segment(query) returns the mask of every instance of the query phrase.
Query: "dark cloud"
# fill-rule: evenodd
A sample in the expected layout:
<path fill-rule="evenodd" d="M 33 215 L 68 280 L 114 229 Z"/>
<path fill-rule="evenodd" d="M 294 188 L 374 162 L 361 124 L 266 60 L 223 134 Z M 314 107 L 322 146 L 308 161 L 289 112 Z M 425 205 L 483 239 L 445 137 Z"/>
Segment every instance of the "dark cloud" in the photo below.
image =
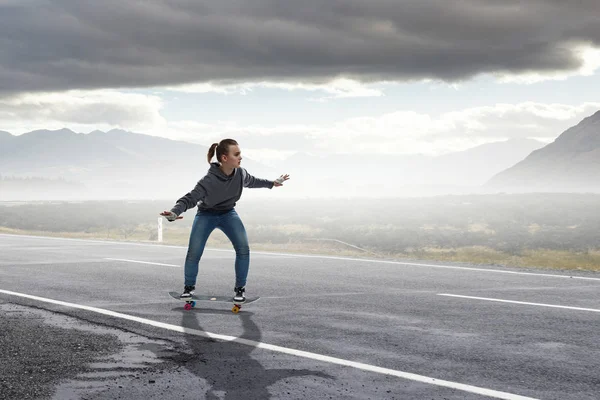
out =
<path fill-rule="evenodd" d="M 574 43 L 600 44 L 600 2 L 593 0 L 566 1 L 558 0 L 513 1 L 509 0 L 330 0 L 277 1 L 273 0 L 161 1 L 0 0 L 0 92 L 51 90 L 82 88 L 150 86 L 208 81 L 230 83 L 245 81 L 291 81 L 320 82 L 342 76 L 364 81 L 433 78 L 451 81 L 466 79 L 479 73 L 570 70 L 579 67 L 580 61 L 570 49 Z"/>

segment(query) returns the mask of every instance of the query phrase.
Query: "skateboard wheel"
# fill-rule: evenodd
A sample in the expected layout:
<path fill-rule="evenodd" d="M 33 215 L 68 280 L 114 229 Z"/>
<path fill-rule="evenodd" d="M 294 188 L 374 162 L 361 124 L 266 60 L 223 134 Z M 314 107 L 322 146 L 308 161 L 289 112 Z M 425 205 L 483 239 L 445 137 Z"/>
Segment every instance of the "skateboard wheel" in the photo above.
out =
<path fill-rule="evenodd" d="M 191 304 L 191 306 L 192 308 L 196 306 L 196 301 L 192 301 Z"/>
<path fill-rule="evenodd" d="M 232 312 L 237 314 L 239 311 L 241 307 L 238 305 L 234 305 L 232 309 Z"/>
<path fill-rule="evenodd" d="M 192 304 L 188 303 L 187 302 L 184 306 L 184 309 L 187 310 L 191 310 L 192 308 Z"/>

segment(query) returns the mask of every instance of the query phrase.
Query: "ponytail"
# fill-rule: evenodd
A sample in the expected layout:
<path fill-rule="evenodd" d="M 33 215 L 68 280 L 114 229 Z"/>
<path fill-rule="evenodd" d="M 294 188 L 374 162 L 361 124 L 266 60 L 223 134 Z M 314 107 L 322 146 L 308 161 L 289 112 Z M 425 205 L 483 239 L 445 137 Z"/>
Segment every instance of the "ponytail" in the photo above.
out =
<path fill-rule="evenodd" d="M 229 151 L 229 145 L 238 145 L 237 141 L 230 139 L 224 139 L 220 141 L 222 142 L 212 144 L 208 151 L 207 158 L 209 165 L 216 152 L 216 155 L 217 160 L 220 164 L 222 155 L 228 155 Z"/>
<path fill-rule="evenodd" d="M 207 160 L 209 164 L 210 164 L 213 157 L 214 157 L 216 148 L 218 147 L 218 143 L 213 143 L 209 149 L 207 156 Z"/>

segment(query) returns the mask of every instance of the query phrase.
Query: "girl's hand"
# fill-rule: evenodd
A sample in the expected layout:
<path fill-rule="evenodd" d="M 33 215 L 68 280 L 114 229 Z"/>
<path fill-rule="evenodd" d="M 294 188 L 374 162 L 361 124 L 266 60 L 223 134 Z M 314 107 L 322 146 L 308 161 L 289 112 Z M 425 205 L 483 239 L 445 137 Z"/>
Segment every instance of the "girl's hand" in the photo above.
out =
<path fill-rule="evenodd" d="M 287 174 L 283 175 L 282 175 L 274 181 L 274 187 L 278 187 L 283 185 L 283 182 L 289 179 L 289 175 Z"/>
<path fill-rule="evenodd" d="M 183 219 L 183 217 L 179 216 L 178 216 L 174 213 L 170 211 L 163 211 L 160 215 L 165 217 L 168 221 L 172 222 L 178 219 Z"/>

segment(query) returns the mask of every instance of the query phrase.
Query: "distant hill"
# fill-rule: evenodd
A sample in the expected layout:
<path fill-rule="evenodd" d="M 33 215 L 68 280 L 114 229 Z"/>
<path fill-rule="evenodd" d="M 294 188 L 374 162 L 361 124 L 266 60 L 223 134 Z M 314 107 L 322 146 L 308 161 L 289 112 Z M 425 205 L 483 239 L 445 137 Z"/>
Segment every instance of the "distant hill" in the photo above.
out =
<path fill-rule="evenodd" d="M 510 191 L 533 191 L 596 192 L 600 191 L 600 110 L 562 133 L 555 141 L 540 149 L 535 151 L 519 163 L 496 175 L 487 183 L 486 187 Z"/>
<path fill-rule="evenodd" d="M 330 154 L 326 156 L 297 153 L 277 165 L 274 169 L 287 172 L 294 176 L 296 184 L 311 188 L 311 193 L 318 192 L 341 196 L 371 196 L 375 194 L 394 196 L 416 196 L 481 192 L 480 186 L 496 174 L 520 161 L 533 151 L 545 145 L 541 141 L 526 139 L 514 139 L 505 141 L 485 144 L 463 151 L 451 153 L 436 157 L 420 155 L 386 156 L 378 156 L 371 154 L 357 155 Z"/>
<path fill-rule="evenodd" d="M 206 159 L 208 147 L 195 144 L 117 130 L 107 132 L 95 131 L 88 134 L 76 133 L 67 129 L 53 131 L 43 130 L 34 131 L 18 136 L 0 134 L 0 173 L 5 176 L 62 179 L 82 184 L 86 189 L 79 194 L 86 198 L 169 198 L 187 193 L 206 172 L 209 166 Z M 270 169 L 261 164 L 245 158 L 242 164 L 255 175 L 267 174 L 270 178 L 273 173 Z M 68 193 L 70 197 L 78 197 L 78 193 Z"/>
<path fill-rule="evenodd" d="M 106 132 L 99 131 L 83 134 L 63 129 L 54 131 L 40 130 L 16 136 L 0 131 L 0 174 L 6 176 L 60 179 L 79 184 L 78 188 L 62 186 L 65 197 L 76 199 L 82 198 L 103 199 L 121 198 L 136 199 L 175 199 L 189 191 L 208 169 L 206 160 L 207 146 L 118 130 Z M 533 151 L 543 146 L 541 142 L 527 139 L 506 141 L 486 144 L 463 151 L 436 157 L 420 155 L 346 155 L 342 154 L 312 155 L 300 152 L 270 168 L 244 156 L 243 165 L 254 176 L 271 179 L 288 172 L 292 178 L 284 190 L 277 190 L 276 194 L 252 190 L 247 196 L 274 195 L 284 197 L 386 197 L 473 193 L 481 192 L 481 185 L 494 175 L 522 160 Z M 52 197 L 60 196 L 58 186 Z M 34 188 L 26 193 L 35 193 Z"/>
<path fill-rule="evenodd" d="M 431 169 L 426 176 L 428 181 L 433 180 L 434 176 L 446 184 L 463 185 L 467 184 L 476 185 L 483 185 L 490 177 L 522 160 L 534 151 L 544 146 L 543 142 L 536 140 L 523 138 L 525 139 L 512 139 L 504 141 L 484 144 L 464 151 L 447 154 L 433 159 Z"/>

